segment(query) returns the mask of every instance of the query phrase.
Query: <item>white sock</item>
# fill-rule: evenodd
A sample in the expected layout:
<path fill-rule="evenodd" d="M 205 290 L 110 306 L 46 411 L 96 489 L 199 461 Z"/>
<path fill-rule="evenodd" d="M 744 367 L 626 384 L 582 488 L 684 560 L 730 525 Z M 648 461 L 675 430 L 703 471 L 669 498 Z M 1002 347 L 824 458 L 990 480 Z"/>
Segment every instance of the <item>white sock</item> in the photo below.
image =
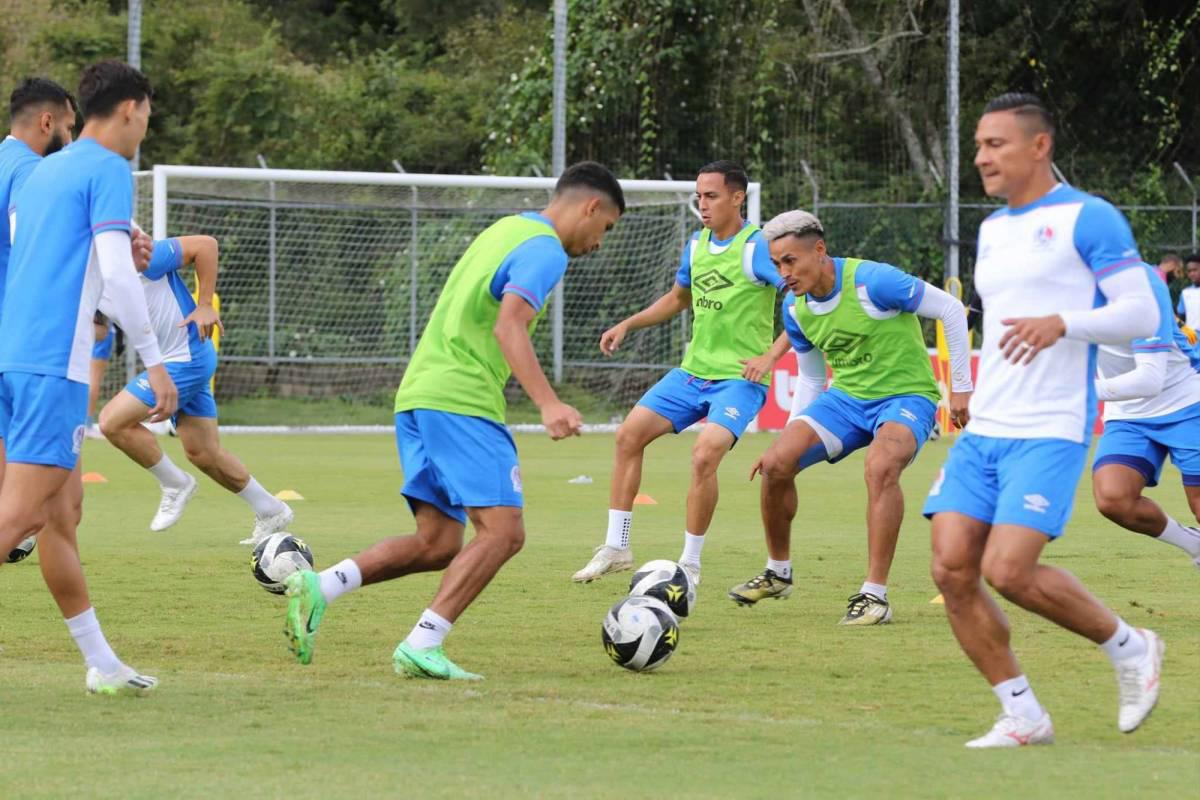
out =
<path fill-rule="evenodd" d="M 331 567 L 319 573 L 321 591 L 326 603 L 331 603 L 342 595 L 360 588 L 362 584 L 362 576 L 358 565 L 351 559 L 346 559 Z"/>
<path fill-rule="evenodd" d="M 453 623 L 449 621 L 427 608 L 422 614 L 417 624 L 405 640 L 412 648 L 423 649 L 440 646 L 453 627 Z"/>
<path fill-rule="evenodd" d="M 883 600 L 887 601 L 887 589 L 886 585 L 873 583 L 864 581 L 859 592 L 866 594 L 871 594 Z"/>
<path fill-rule="evenodd" d="M 767 568 L 783 579 L 787 580 L 791 580 L 792 576 L 792 567 L 790 559 L 781 561 L 768 558 L 767 563 Z"/>
<path fill-rule="evenodd" d="M 1139 658 L 1147 652 L 1147 646 L 1144 637 L 1139 633 L 1128 626 L 1124 620 L 1117 617 L 1117 630 L 1111 638 L 1100 645 L 1113 663 L 1132 658 Z"/>
<path fill-rule="evenodd" d="M 992 687 L 994 693 L 1000 702 L 1005 713 L 1023 718 L 1032 721 L 1038 721 L 1044 716 L 1045 712 L 1036 698 L 1025 675 L 1020 675 L 1015 678 L 1004 681 Z"/>
<path fill-rule="evenodd" d="M 1193 557 L 1200 557 L 1200 528 L 1185 526 L 1172 518 L 1167 517 L 1167 524 L 1163 531 L 1156 537 L 1159 541 L 1179 547 Z"/>
<path fill-rule="evenodd" d="M 263 518 L 275 515 L 283 511 L 285 504 L 267 491 L 251 476 L 247 484 L 241 491 L 237 492 L 237 496 L 250 505 L 258 517 Z"/>
<path fill-rule="evenodd" d="M 632 511 L 625 511 L 614 509 L 608 509 L 608 527 L 606 537 L 606 546 L 620 550 L 628 549 L 632 517 Z"/>
<path fill-rule="evenodd" d="M 705 539 L 704 535 L 697 536 L 685 531 L 685 539 L 683 551 L 679 561 L 682 563 L 695 566 L 699 566 L 701 562 L 701 553 Z"/>
<path fill-rule="evenodd" d="M 160 461 L 147 469 L 158 481 L 163 488 L 172 489 L 178 489 L 188 485 L 188 474 L 172 462 L 164 453 Z"/>
<path fill-rule="evenodd" d="M 94 667 L 104 673 L 113 674 L 123 665 L 106 641 L 93 608 L 89 608 L 75 617 L 65 619 L 66 625 L 80 650 L 87 667 Z"/>

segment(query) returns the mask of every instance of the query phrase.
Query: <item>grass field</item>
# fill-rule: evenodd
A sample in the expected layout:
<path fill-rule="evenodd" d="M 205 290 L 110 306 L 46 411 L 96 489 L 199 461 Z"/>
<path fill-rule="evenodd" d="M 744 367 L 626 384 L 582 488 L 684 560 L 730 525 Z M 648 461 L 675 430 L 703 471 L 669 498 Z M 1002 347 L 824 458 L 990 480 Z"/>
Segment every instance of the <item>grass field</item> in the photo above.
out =
<path fill-rule="evenodd" d="M 796 546 L 797 590 L 791 601 L 745 610 L 724 599 L 726 588 L 761 569 L 763 558 L 756 494 L 743 477 L 769 437 L 749 435 L 723 465 L 723 496 L 707 548 L 698 609 L 682 626 L 679 651 L 658 673 L 637 675 L 612 666 L 599 643 L 601 615 L 624 593 L 625 577 L 577 587 L 568 580 L 603 536 L 612 438 L 598 435 L 558 444 L 537 436 L 519 436 L 527 500 L 528 544 L 452 632 L 447 651 L 464 666 L 488 676 L 480 685 L 438 684 L 401 679 L 391 672 L 390 653 L 431 598 L 438 577 L 416 576 L 358 592 L 330 607 L 312 666 L 293 663 L 281 635 L 283 602 L 255 586 L 240 539 L 248 533 L 250 517 L 242 503 L 206 481 L 183 521 L 164 535 L 146 530 L 158 499 L 152 480 L 104 442 L 88 441 L 83 463 L 110 481 L 88 486 L 81 540 L 94 601 L 109 638 L 125 660 L 163 680 L 156 695 L 144 699 L 87 697 L 83 667 L 31 560 L 1 570 L 0 798 L 618 797 L 821 798 L 1183 798 L 1200 796 L 1200 610 L 1196 571 L 1179 551 L 1118 530 L 1095 513 L 1085 479 L 1069 534 L 1049 550 L 1049 560 L 1071 569 L 1133 624 L 1154 626 L 1168 644 L 1161 706 L 1141 731 L 1126 737 L 1116 731 L 1116 687 L 1111 668 L 1099 649 L 1019 610 L 1013 610 L 1014 643 L 1040 699 L 1054 715 L 1059 744 L 1016 751 L 968 752 L 961 744 L 986 730 L 998 709 L 987 686 L 957 649 L 928 576 L 928 525 L 916 512 L 947 445 L 933 442 L 904 479 L 910 506 L 890 584 L 896 623 L 884 628 L 846 629 L 834 625 L 863 576 L 865 545 L 861 457 L 804 476 Z M 325 567 L 382 536 L 411 530 L 390 437 L 236 437 L 226 440 L 267 487 L 300 491 L 295 527 Z M 659 505 L 638 508 L 633 535 L 637 560 L 678 556 L 691 437 L 684 435 L 653 446 L 643 488 Z M 1177 473 L 1170 469 L 1155 496 L 1182 520 L 1186 513 Z M 568 485 L 580 473 L 595 477 L 593 485 Z"/>

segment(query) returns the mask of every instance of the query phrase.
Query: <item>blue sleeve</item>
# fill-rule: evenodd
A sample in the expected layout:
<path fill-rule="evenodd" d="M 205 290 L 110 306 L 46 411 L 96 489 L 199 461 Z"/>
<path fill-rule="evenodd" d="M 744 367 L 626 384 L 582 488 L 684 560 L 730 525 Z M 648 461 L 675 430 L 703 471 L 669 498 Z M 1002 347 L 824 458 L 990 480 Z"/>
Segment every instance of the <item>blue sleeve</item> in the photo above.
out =
<path fill-rule="evenodd" d="M 1163 281 L 1155 280 L 1149 267 L 1146 267 L 1152 290 L 1155 296 L 1159 311 L 1160 323 L 1158 328 L 1152 337 L 1134 339 L 1132 345 L 1133 351 L 1146 353 L 1173 349 L 1175 333 L 1178 329 L 1173 315 L 1170 310 L 1170 298 L 1169 289 Z"/>
<path fill-rule="evenodd" d="M 15 166 L 13 173 L 10 191 L 10 205 L 11 203 L 11 198 L 15 198 L 19 191 L 41 159 L 37 158 L 30 158 L 19 163 Z"/>
<path fill-rule="evenodd" d="M 786 290 L 787 286 L 771 259 L 768 244 L 761 231 L 757 231 L 747 240 L 756 244 L 753 256 L 752 266 L 755 277 L 764 284 L 773 286 L 779 291 Z"/>
<path fill-rule="evenodd" d="M 1109 203 L 1094 197 L 1089 197 L 1084 203 L 1077 218 L 1074 233 L 1074 244 L 1083 261 L 1090 267 L 1099 280 L 1129 267 L 1143 264 L 1129 224 L 1121 212 Z"/>
<path fill-rule="evenodd" d="M 158 240 L 154 242 L 149 264 L 143 275 L 150 280 L 156 280 L 171 272 L 179 269 L 183 263 L 183 251 L 179 239 L 173 237 L 172 239 Z"/>
<path fill-rule="evenodd" d="M 567 267 L 568 258 L 559 241 L 554 236 L 536 236 L 515 247 L 503 261 L 490 286 L 492 294 L 499 301 L 503 294 L 515 294 L 527 302 L 536 311 L 540 311 L 552 289 L 559 283 Z"/>
<path fill-rule="evenodd" d="M 131 220 L 133 208 L 133 182 L 129 164 L 119 157 L 105 158 L 97 164 L 96 171 L 92 178 L 90 189 L 89 214 L 91 229 L 93 236 L 103 232 L 117 230 L 129 232 L 131 228 Z"/>
<path fill-rule="evenodd" d="M 798 353 L 805 353 L 811 351 L 814 346 L 806 337 L 793 314 L 793 310 L 798 298 L 790 292 L 786 297 L 783 304 L 783 317 L 785 331 L 794 350 Z"/>
<path fill-rule="evenodd" d="M 867 262 L 859 265 L 855 273 L 855 286 L 865 286 L 870 300 L 880 310 L 896 310 L 913 314 L 920 304 L 925 290 L 925 282 L 886 263 Z"/>
<path fill-rule="evenodd" d="M 680 266 L 676 274 L 676 283 L 682 287 L 690 289 L 691 285 L 691 253 L 692 243 L 698 240 L 699 234 L 695 232 L 684 245 L 681 257 Z"/>

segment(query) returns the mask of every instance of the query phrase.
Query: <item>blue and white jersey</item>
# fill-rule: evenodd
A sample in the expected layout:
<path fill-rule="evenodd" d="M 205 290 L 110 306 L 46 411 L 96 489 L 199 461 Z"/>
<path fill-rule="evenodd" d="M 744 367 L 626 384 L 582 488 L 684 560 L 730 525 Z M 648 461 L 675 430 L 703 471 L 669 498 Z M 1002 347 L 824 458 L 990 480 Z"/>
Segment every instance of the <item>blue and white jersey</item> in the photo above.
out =
<path fill-rule="evenodd" d="M 1176 311 L 1189 327 L 1200 331 L 1200 285 L 1195 285 L 1184 288 L 1181 292 Z"/>
<path fill-rule="evenodd" d="M 773 286 L 780 291 L 786 290 L 786 284 L 771 260 L 768 245 L 760 229 L 750 235 L 743 250 L 742 265 L 743 274 L 753 283 L 764 286 Z M 676 283 L 685 288 L 691 288 L 691 267 L 695 251 L 699 246 L 701 231 L 695 231 L 685 245 L 682 252 L 680 266 L 676 275 Z M 719 255 L 729 248 L 737 234 L 725 240 L 717 239 L 715 235 L 710 236 L 708 248 L 710 254 Z M 744 222 L 742 228 L 751 223 Z"/>
<path fill-rule="evenodd" d="M 1068 311 L 1087 311 L 1105 304 L 1097 285 L 1104 278 L 1130 268 L 1145 269 L 1127 221 L 1110 203 L 1061 183 L 1032 203 L 1018 208 L 1000 208 L 980 225 L 974 283 L 983 305 L 983 338 L 978 376 L 970 405 L 969 432 L 988 437 L 1026 439 L 1051 438 L 1080 443 L 1089 442 L 1097 405 L 1094 384 L 1097 347 L 1089 342 L 1064 338 L 1039 353 L 1028 366 L 1006 361 L 998 345 L 1007 328 L 1003 319 L 1046 316 Z"/>
<path fill-rule="evenodd" d="M 915 313 L 924 296 L 926 282 L 889 264 L 864 260 L 859 263 L 854 275 L 856 294 L 855 299 L 871 319 L 886 319 L 902 313 Z M 815 347 L 805 336 L 795 314 L 796 294 L 789 292 L 784 300 L 783 311 L 784 326 L 793 349 L 798 353 L 806 353 Z M 839 305 L 845 258 L 833 257 L 836 272 L 833 290 L 824 297 L 805 296 L 806 305 L 815 316 L 829 314 Z"/>
<path fill-rule="evenodd" d="M 11 248 L 12 234 L 10 215 L 13 210 L 13 200 L 28 176 L 40 161 L 41 157 L 20 140 L 8 135 L 0 145 L 0 304 L 2 304 L 5 281 Z"/>
<path fill-rule="evenodd" d="M 1104 420 L 1126 420 L 1159 418 L 1200 403 L 1200 374 L 1184 348 L 1189 346 L 1186 337 L 1178 328 L 1171 313 L 1169 290 L 1163 281 L 1151 280 L 1151 286 L 1158 304 L 1161 318 L 1159 328 L 1153 337 L 1137 339 L 1127 346 L 1102 345 L 1099 349 L 1098 369 L 1103 378 L 1112 378 L 1131 371 L 1136 368 L 1135 353 L 1166 353 L 1167 365 L 1162 391 L 1157 396 L 1123 401 L 1111 401 L 1105 404 Z M 1195 434 L 1200 443 L 1200 429 Z"/>
<path fill-rule="evenodd" d="M 133 202 L 133 184 L 129 163 L 91 138 L 82 139 L 38 162 L 13 201 L 16 230 L 8 268 L 5 296 L 0 314 L 0 372 L 23 372 L 61 377 L 87 384 L 94 336 L 93 319 L 104 286 L 93 238 L 104 231 L 130 231 Z"/>

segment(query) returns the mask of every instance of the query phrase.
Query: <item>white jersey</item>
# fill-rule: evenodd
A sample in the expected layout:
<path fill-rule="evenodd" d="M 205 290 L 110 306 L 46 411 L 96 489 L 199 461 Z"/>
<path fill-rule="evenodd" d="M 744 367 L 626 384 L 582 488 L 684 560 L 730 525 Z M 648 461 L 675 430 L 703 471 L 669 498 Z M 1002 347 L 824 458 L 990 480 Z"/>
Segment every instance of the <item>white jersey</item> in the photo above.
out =
<path fill-rule="evenodd" d="M 178 272 L 183 263 L 183 250 L 179 239 L 155 240 L 149 265 L 140 278 L 145 297 L 150 324 L 158 341 L 164 362 L 192 362 L 197 352 L 212 345 L 199 337 L 195 323 L 181 328 L 182 321 L 196 308 L 195 302 Z M 100 310 L 105 314 L 110 301 L 105 295 L 100 304 Z"/>
<path fill-rule="evenodd" d="M 1190 328 L 1200 330 L 1200 286 L 1190 286 L 1182 290 L 1178 307 L 1178 311 Z"/>
<path fill-rule="evenodd" d="M 1130 267 L 1144 268 L 1127 221 L 1111 204 L 1061 183 L 1039 199 L 1021 208 L 999 208 L 980 225 L 974 284 L 983 305 L 983 339 L 976 387 L 970 403 L 968 431 L 981 436 L 1023 439 L 1050 438 L 1082 443 L 1089 441 L 1096 411 L 1094 381 L 1096 346 L 1085 341 L 1063 338 L 1038 354 L 1028 366 L 1006 361 L 998 345 L 1006 330 L 1003 319 L 1046 316 L 1069 311 L 1086 311 L 1104 304 L 1097 285 L 1103 278 Z"/>

